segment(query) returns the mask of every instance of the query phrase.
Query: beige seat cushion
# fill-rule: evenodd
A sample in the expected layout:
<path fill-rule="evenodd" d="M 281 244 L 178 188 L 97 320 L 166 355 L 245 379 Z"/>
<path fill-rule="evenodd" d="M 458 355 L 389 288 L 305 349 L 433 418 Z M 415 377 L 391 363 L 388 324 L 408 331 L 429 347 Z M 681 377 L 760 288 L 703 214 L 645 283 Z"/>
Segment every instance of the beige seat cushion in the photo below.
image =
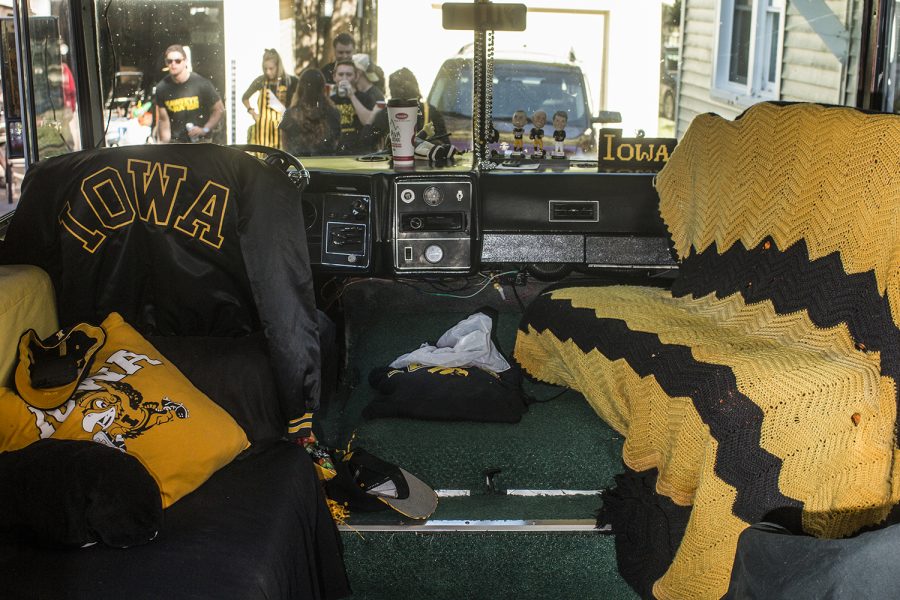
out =
<path fill-rule="evenodd" d="M 23 332 L 30 328 L 35 330 L 42 339 L 58 330 L 57 314 L 53 289 L 49 276 L 40 268 L 26 265 L 13 265 L 0 267 L 0 387 L 11 385 L 11 377 L 17 358 L 17 347 L 19 338 Z"/>

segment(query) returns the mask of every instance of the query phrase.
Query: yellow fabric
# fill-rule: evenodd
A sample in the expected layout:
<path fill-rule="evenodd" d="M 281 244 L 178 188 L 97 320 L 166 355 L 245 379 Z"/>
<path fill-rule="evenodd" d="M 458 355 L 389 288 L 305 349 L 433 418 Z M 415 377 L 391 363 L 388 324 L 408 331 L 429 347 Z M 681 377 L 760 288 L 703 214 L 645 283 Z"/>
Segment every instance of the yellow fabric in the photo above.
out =
<path fill-rule="evenodd" d="M 13 265 L 0 267 L 0 337 L 5 343 L 0 344 L 0 386 L 9 385 L 17 359 L 18 350 L 15 342 L 27 329 L 34 329 L 40 337 L 45 338 L 58 330 L 54 292 L 49 276 L 42 270 L 37 267 L 24 265 Z"/>
<path fill-rule="evenodd" d="M 694 360 L 730 367 L 740 390 L 764 412 L 761 446 L 783 461 L 779 484 L 781 493 L 804 502 L 803 525 L 809 533 L 832 538 L 847 535 L 864 525 L 877 523 L 900 498 L 893 475 L 896 392 L 893 380 L 880 376 L 879 353 L 857 351 L 845 325 L 822 330 L 813 325 L 804 311 L 778 316 L 769 301 L 746 305 L 739 293 L 720 300 L 713 295 L 697 299 L 672 297 L 666 290 L 631 286 L 615 286 L 600 288 L 575 288 L 552 291 L 552 298 L 570 301 L 573 307 L 592 309 L 598 318 L 622 319 L 630 330 L 657 334 L 663 344 L 690 346 Z M 718 447 L 689 398 L 669 398 L 652 376 L 641 378 L 624 360 L 610 361 L 595 349 L 584 353 L 570 340 L 559 340 L 552 331 L 540 332 L 531 329 L 517 337 L 515 355 L 529 373 L 542 381 L 568 386 L 583 393 L 597 413 L 627 438 L 623 452 L 625 463 L 637 470 L 659 468 L 657 490 L 683 505 L 694 504 L 688 528 L 672 566 L 653 588 L 659 598 L 717 598 L 726 592 L 738 536 L 747 524 L 731 513 L 736 491 L 713 472 Z"/>
<path fill-rule="evenodd" d="M 847 274 L 874 271 L 881 293 L 888 292 L 895 322 L 900 324 L 900 177 L 900 115 L 868 115 L 854 109 L 804 104 L 781 106 L 763 103 L 752 106 L 739 120 L 729 121 L 711 113 L 696 117 L 657 179 L 661 214 L 672 235 L 676 251 L 681 258 L 687 257 L 691 246 L 700 252 L 715 242 L 720 254 L 740 239 L 747 248 L 755 247 L 770 234 L 782 250 L 805 238 L 811 260 L 838 251 Z"/>
<path fill-rule="evenodd" d="M 248 143 L 263 145 L 275 148 L 280 148 L 280 131 L 279 127 L 282 117 L 280 113 L 270 106 L 269 89 L 265 86 L 258 92 L 257 109 L 257 113 L 260 119 L 250 127 L 248 138 Z"/>
<path fill-rule="evenodd" d="M 57 410 L 43 411 L 27 406 L 11 390 L 0 390 L 0 452 L 17 449 L 41 438 L 86 439 L 116 447 L 138 458 L 156 480 L 160 488 L 163 506 L 167 507 L 202 484 L 214 472 L 224 466 L 249 445 L 244 433 L 231 417 L 197 389 L 151 345 L 115 312 L 101 324 L 107 335 L 105 344 L 97 353 L 89 376 L 83 380 L 72 399 Z"/>

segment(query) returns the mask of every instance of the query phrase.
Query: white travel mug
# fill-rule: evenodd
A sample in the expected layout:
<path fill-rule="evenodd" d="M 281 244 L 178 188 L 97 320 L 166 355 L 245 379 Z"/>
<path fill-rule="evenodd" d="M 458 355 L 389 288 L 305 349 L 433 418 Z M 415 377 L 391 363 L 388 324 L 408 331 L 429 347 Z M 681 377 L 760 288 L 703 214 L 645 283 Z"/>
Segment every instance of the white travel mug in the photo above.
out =
<path fill-rule="evenodd" d="M 414 140 L 418 109 L 418 101 L 414 99 L 392 99 L 387 102 L 392 154 L 395 165 L 414 165 Z"/>

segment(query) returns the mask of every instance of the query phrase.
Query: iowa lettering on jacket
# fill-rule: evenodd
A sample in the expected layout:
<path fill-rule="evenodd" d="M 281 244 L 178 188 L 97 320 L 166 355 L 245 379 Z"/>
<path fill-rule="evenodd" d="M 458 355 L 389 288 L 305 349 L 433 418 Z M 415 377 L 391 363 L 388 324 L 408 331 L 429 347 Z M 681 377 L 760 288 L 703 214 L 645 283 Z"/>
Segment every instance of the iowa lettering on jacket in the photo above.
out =
<path fill-rule="evenodd" d="M 81 180 L 81 197 L 67 201 L 58 219 L 66 231 L 80 242 L 85 251 L 95 253 L 111 232 L 131 225 L 138 218 L 147 223 L 160 227 L 172 229 L 219 250 L 224 240 L 222 230 L 230 192 L 229 188 L 209 179 L 197 196 L 188 202 L 179 202 L 179 191 L 189 172 L 185 166 L 132 159 L 128 159 L 125 175 L 109 165 Z M 89 210 L 84 210 L 85 203 Z"/>

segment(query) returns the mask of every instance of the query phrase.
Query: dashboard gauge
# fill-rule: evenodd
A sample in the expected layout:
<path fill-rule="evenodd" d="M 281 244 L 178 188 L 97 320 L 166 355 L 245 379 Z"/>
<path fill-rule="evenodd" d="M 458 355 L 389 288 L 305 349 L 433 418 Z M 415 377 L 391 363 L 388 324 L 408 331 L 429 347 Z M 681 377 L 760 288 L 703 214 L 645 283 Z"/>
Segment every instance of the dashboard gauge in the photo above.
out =
<path fill-rule="evenodd" d="M 401 192 L 400 197 L 403 202 L 408 204 L 414 201 L 416 196 L 414 191 L 410 189 L 405 189 Z"/>
<path fill-rule="evenodd" d="M 425 250 L 424 254 L 426 259 L 429 263 L 435 264 L 439 262 L 443 259 L 444 253 L 443 249 L 438 245 L 429 245 Z"/>
<path fill-rule="evenodd" d="M 439 205 L 443 200 L 443 196 L 440 190 L 436 186 L 432 186 L 427 188 L 424 192 L 423 197 L 424 202 L 429 206 L 435 207 Z"/>

